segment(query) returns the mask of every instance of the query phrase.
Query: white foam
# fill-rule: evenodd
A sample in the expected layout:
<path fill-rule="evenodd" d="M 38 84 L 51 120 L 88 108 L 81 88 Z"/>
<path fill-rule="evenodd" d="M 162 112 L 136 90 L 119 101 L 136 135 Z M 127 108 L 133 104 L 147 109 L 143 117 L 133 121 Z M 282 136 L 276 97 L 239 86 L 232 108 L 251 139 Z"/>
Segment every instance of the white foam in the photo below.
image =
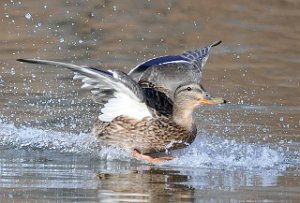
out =
<path fill-rule="evenodd" d="M 235 167 L 252 168 L 250 169 L 259 168 L 272 168 L 277 166 L 284 161 L 281 153 L 271 148 L 267 145 L 261 145 L 246 143 L 239 143 L 234 140 L 227 140 L 216 136 L 212 137 L 208 137 L 203 135 L 197 137 L 195 141 L 188 147 L 184 149 L 176 151 L 173 154 L 179 157 L 167 163 L 171 165 L 183 167 L 193 167 L 191 168 L 200 167 L 229 168 Z"/>
<path fill-rule="evenodd" d="M 162 164 L 180 167 L 201 168 L 205 167 L 222 168 L 240 167 L 247 168 L 271 168 L 279 165 L 284 161 L 284 156 L 282 152 L 272 149 L 267 145 L 261 145 L 245 143 L 239 143 L 234 140 L 227 140 L 216 136 L 212 137 L 201 135 L 196 138 L 193 144 L 185 148 L 171 153 L 177 157 L 173 160 Z M 0 124 L 0 146 L 12 148 L 47 149 L 65 152 L 86 153 L 92 153 L 100 159 L 107 160 L 112 160 L 131 161 L 132 157 L 127 153 L 122 150 L 117 149 L 113 147 L 104 147 L 92 136 L 86 133 L 75 134 L 28 128 L 17 128 L 11 124 Z"/>
<path fill-rule="evenodd" d="M 50 150 L 54 150 L 64 152 L 85 153 L 89 153 L 96 157 L 100 159 L 107 160 L 115 160 L 130 161 L 132 157 L 127 153 L 122 150 L 111 147 L 104 146 L 93 136 L 87 133 L 71 133 L 59 132 L 51 130 L 45 130 L 29 128 L 18 128 L 11 124 L 2 124 L 0 121 L 0 146 L 5 146 L 5 148 L 30 149 Z"/>
<path fill-rule="evenodd" d="M 49 149 L 65 151 L 74 152 L 80 152 L 84 151 L 84 152 L 92 150 L 98 145 L 95 138 L 85 133 L 76 134 L 70 133 L 65 133 L 53 131 L 44 130 L 28 128 L 17 128 L 11 124 L 0 124 L 0 145 L 13 148 L 22 148 L 45 149 Z"/>

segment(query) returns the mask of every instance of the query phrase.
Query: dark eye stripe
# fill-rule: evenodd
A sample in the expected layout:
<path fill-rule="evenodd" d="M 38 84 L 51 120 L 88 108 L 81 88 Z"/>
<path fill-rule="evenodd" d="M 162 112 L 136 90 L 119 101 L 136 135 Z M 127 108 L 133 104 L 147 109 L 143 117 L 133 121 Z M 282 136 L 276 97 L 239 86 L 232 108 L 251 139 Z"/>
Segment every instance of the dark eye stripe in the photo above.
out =
<path fill-rule="evenodd" d="M 184 91 L 193 91 L 191 90 L 196 91 L 197 91 L 201 93 L 203 93 L 203 91 L 202 90 L 197 88 L 198 87 L 194 88 L 189 86 L 187 87 L 181 86 L 183 87 L 179 87 L 181 88 L 176 92 L 177 95 Z"/>
<path fill-rule="evenodd" d="M 178 95 L 179 94 L 183 91 L 187 89 L 186 88 L 182 88 L 181 86 L 181 88 L 177 90 L 176 94 Z"/>

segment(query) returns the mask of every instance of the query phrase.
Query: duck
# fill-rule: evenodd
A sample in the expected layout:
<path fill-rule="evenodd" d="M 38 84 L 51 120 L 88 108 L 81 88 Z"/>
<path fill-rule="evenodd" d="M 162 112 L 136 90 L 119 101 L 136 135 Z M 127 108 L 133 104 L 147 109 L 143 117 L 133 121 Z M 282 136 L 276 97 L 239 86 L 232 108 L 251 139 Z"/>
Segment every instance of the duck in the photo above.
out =
<path fill-rule="evenodd" d="M 151 155 L 161 152 L 187 147 L 195 140 L 197 133 L 197 129 L 196 124 L 193 118 L 193 113 L 198 106 L 209 105 L 218 105 L 227 102 L 221 98 L 213 98 L 204 88 L 200 83 L 202 72 L 207 59 L 210 48 L 222 43 L 217 41 L 203 48 L 192 51 L 185 52 L 179 55 L 164 56 L 152 59 L 140 64 L 127 73 L 117 70 L 105 70 L 89 66 L 77 65 L 70 63 L 39 59 L 16 59 L 20 62 L 43 65 L 49 65 L 63 67 L 72 70 L 75 74 L 73 79 L 83 81 L 82 89 L 83 88 L 92 92 L 94 102 L 100 103 L 100 114 L 91 129 L 91 134 L 94 136 L 103 144 L 120 148 L 130 153 L 134 158 L 153 163 L 158 163 L 175 159 L 171 156 L 163 156 L 155 157 Z"/>

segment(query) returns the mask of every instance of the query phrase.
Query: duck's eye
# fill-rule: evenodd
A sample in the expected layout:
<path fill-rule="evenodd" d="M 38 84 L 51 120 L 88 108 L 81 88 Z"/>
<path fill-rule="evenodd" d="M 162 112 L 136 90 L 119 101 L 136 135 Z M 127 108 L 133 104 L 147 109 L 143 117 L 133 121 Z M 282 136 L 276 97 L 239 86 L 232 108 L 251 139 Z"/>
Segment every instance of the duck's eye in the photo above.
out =
<path fill-rule="evenodd" d="M 190 87 L 185 88 L 189 91 L 191 91 L 193 89 Z"/>

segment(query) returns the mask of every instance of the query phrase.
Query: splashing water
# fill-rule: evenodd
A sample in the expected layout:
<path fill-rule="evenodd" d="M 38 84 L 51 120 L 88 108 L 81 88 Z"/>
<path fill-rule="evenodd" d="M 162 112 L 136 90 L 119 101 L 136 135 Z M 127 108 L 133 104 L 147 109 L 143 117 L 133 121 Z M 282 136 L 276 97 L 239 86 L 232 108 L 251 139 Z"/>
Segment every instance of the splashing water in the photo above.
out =
<path fill-rule="evenodd" d="M 32 17 L 33 16 L 29 13 L 25 13 L 25 15 L 24 15 L 26 19 L 31 19 Z"/>
<path fill-rule="evenodd" d="M 162 164 L 165 165 L 196 168 L 202 167 L 227 168 L 235 167 L 254 168 L 270 168 L 278 166 L 284 159 L 283 154 L 273 149 L 266 145 L 259 145 L 239 143 L 234 140 L 224 140 L 217 136 L 211 137 L 203 135 L 197 137 L 195 141 L 189 147 L 172 152 L 173 156 L 178 157 L 173 160 Z M 0 146 L 12 148 L 49 150 L 53 150 L 65 152 L 82 153 L 91 153 L 97 158 L 105 160 L 112 160 L 129 161 L 133 159 L 129 154 L 119 149 L 112 147 L 106 147 L 100 146 L 96 139 L 91 135 L 84 133 L 76 134 L 51 131 L 28 128 L 17 128 L 11 124 L 0 124 L 1 131 L 0 134 Z"/>
<path fill-rule="evenodd" d="M 59 132 L 43 130 L 28 128 L 17 128 L 11 124 L 0 124 L 0 130 L 1 128 L 0 137 L 0 146 L 15 148 L 22 148 L 41 149 L 41 150 L 45 149 L 58 150 L 68 152 L 92 152 L 97 145 L 95 138 L 89 135 L 84 133 L 76 134 L 68 134 Z"/>
<path fill-rule="evenodd" d="M 283 161 L 282 154 L 266 145 L 260 145 L 245 143 L 239 143 L 234 140 L 229 140 L 220 138 L 216 136 L 212 137 L 202 135 L 197 137 L 190 147 L 184 149 L 176 152 L 175 153 L 179 158 L 168 163 L 171 165 L 175 165 L 185 167 L 200 167 L 229 168 L 234 167 L 257 168 L 271 168 L 276 166 Z"/>

